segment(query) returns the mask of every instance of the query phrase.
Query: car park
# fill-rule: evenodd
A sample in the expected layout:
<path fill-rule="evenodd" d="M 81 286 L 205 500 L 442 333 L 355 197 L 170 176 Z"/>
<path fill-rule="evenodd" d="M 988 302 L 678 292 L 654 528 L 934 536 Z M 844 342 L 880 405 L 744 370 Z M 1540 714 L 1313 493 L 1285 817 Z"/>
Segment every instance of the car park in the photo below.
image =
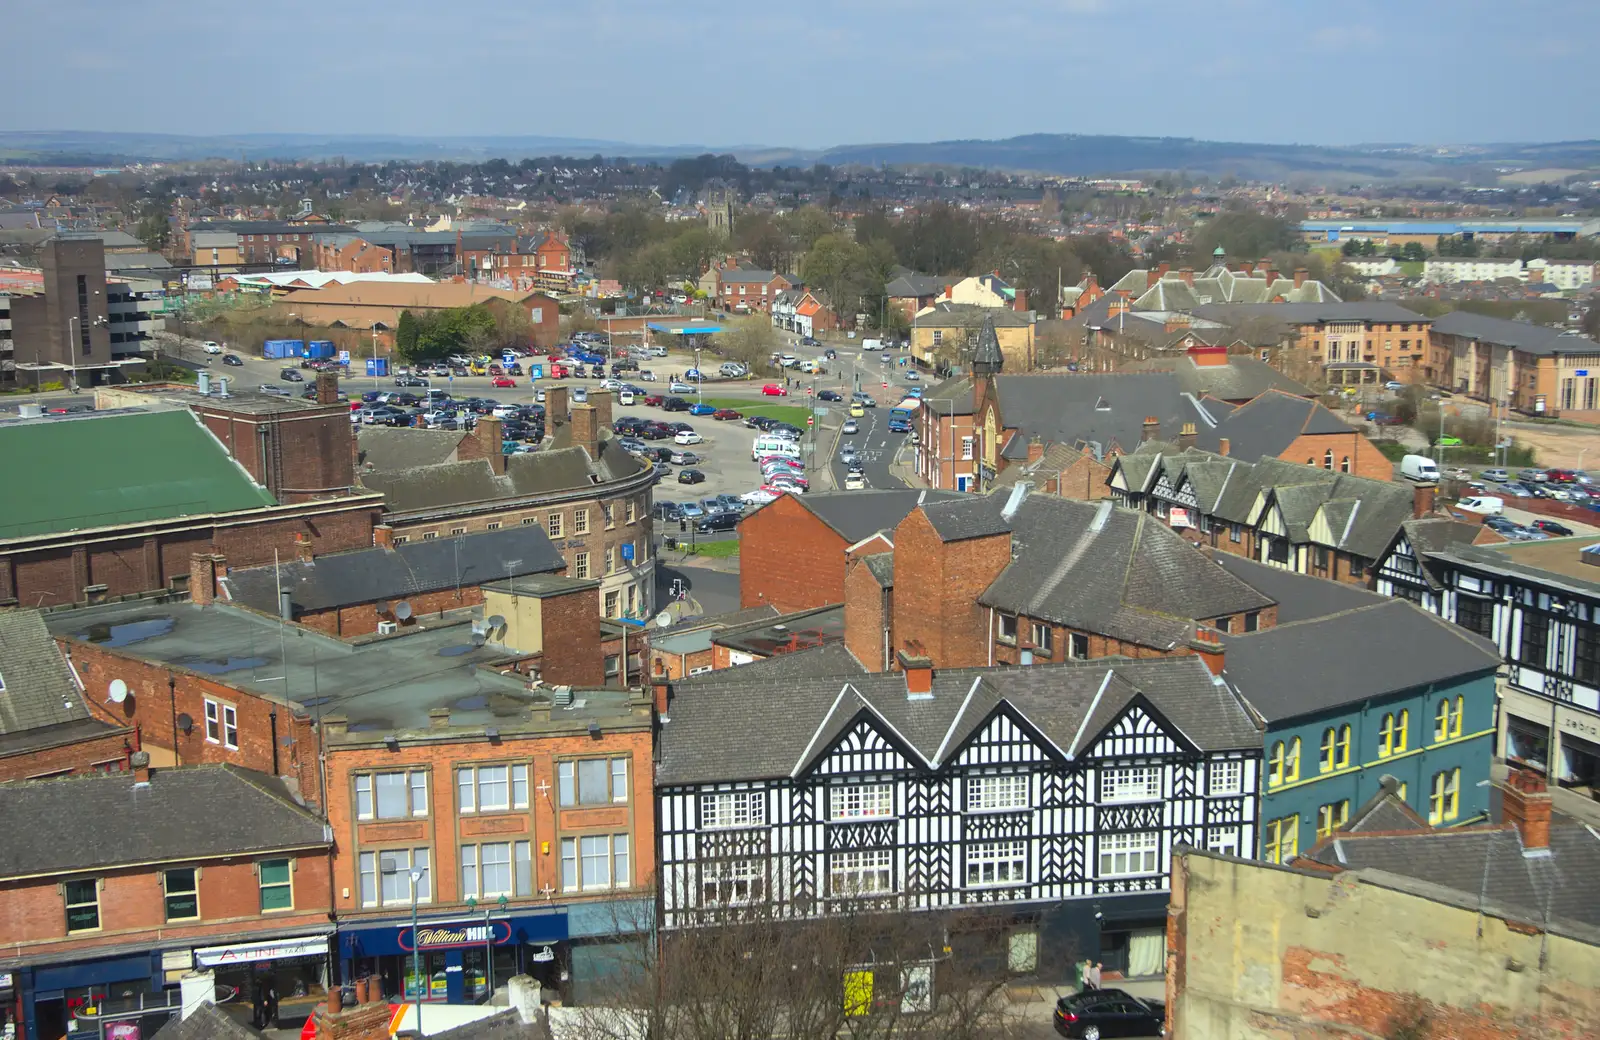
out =
<path fill-rule="evenodd" d="M 678 482 L 681 484 L 691 484 L 703 483 L 706 479 L 705 473 L 697 469 L 683 469 L 678 472 Z"/>

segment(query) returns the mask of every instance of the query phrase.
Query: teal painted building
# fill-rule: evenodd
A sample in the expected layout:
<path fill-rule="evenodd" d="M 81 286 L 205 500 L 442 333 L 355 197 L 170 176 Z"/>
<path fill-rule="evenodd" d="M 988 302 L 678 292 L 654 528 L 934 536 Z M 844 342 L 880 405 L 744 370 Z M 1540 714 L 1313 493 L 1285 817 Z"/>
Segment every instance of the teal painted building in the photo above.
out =
<path fill-rule="evenodd" d="M 1284 863 L 1345 823 L 1359 806 L 1379 792 L 1384 775 L 1395 776 L 1406 804 L 1435 826 L 1458 826 L 1486 819 L 1495 734 L 1495 673 L 1501 657 L 1491 643 L 1403 600 L 1392 599 L 1226 639 L 1223 676 L 1257 714 L 1265 729 L 1260 818 L 1260 858 Z"/>

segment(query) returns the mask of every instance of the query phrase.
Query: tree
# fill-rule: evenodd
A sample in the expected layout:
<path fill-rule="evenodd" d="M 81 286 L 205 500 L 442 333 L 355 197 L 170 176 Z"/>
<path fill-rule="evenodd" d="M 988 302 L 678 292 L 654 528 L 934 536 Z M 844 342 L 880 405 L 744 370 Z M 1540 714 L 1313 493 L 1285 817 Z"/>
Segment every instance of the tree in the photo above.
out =
<path fill-rule="evenodd" d="M 1036 325 L 1036 354 L 1040 368 L 1058 368 L 1080 360 L 1084 357 L 1087 340 L 1087 330 L 1082 326 L 1063 321 L 1045 321 Z"/>
<path fill-rule="evenodd" d="M 736 247 L 749 254 L 762 269 L 783 273 L 789 269 L 794 250 L 788 235 L 771 215 L 759 212 L 741 214 L 735 226 L 733 241 Z"/>
<path fill-rule="evenodd" d="M 395 351 L 401 357 L 407 359 L 413 359 L 416 355 L 419 333 L 417 318 L 410 310 L 403 310 L 399 317 L 396 329 L 395 340 Z"/>
<path fill-rule="evenodd" d="M 1229 257 L 1240 259 L 1253 259 L 1267 256 L 1272 253 L 1289 249 L 1298 243 L 1297 228 L 1286 219 L 1247 211 L 1233 211 L 1220 214 L 1195 229 L 1191 242 L 1191 260 L 1197 266 L 1208 263 L 1216 247 L 1220 245 Z"/>
<path fill-rule="evenodd" d="M 780 340 L 769 319 L 757 316 L 726 321 L 722 333 L 716 334 L 714 347 L 721 356 L 744 365 L 750 372 L 760 372 L 770 367 L 772 354 L 780 348 Z"/>

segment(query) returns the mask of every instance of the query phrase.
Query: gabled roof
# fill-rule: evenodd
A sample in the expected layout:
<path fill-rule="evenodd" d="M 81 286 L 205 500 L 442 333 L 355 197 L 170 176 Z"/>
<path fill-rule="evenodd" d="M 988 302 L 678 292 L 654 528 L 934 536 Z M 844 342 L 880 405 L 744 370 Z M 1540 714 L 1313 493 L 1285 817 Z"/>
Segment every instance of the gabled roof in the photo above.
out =
<path fill-rule="evenodd" d="M 1349 302 L 1307 303 L 1213 303 L 1195 307 L 1194 314 L 1228 324 L 1250 316 L 1265 316 L 1288 324 L 1308 324 L 1355 321 L 1429 324 L 1434 320 L 1391 302 L 1362 300 Z"/>
<path fill-rule="evenodd" d="M 914 298 L 937 295 L 943 291 L 945 281 L 935 276 L 908 272 L 892 279 L 885 287 L 885 295 L 890 298 Z"/>
<path fill-rule="evenodd" d="M 1188 656 L 1133 661 L 1119 658 L 1012 669 L 958 669 L 934 672 L 932 697 L 910 701 L 902 673 L 845 674 L 801 679 L 757 675 L 754 666 L 743 666 L 721 681 L 677 683 L 658 737 L 657 784 L 668 785 L 783 778 L 805 772 L 830 743 L 862 717 L 905 749 L 915 767 L 930 769 L 945 765 L 964 742 L 979 731 L 1002 704 L 1047 738 L 1047 752 L 1063 760 L 1084 753 L 1095 735 L 1132 703 L 1147 703 L 1200 750 L 1259 749 L 1261 737 L 1243 708 L 1224 685 L 1215 682 L 1199 658 Z M 745 734 L 739 741 L 727 741 L 730 731 Z"/>
<path fill-rule="evenodd" d="M 566 564 L 539 524 L 517 526 L 452 538 L 410 541 L 393 548 L 372 548 L 320 556 L 308 562 L 290 561 L 278 565 L 233 570 L 221 581 L 233 600 L 265 613 L 278 614 L 277 595 L 279 587 L 290 593 L 296 613 L 381 601 L 400 602 L 413 595 L 453 588 L 469 588 L 508 577 L 507 561 L 520 561 L 509 573 L 515 577 L 560 571 Z"/>
<path fill-rule="evenodd" d="M 844 538 L 847 544 L 853 544 L 879 531 L 893 530 L 918 504 L 962 500 L 970 497 L 964 492 L 896 488 L 811 493 L 803 496 L 790 496 L 790 500 L 799 504 Z"/>
<path fill-rule="evenodd" d="M 0 784 L 0 817 L 8 821 L 8 839 L 0 844 L 0 879 L 178 859 L 193 860 L 328 845 L 332 838 L 321 819 L 296 802 L 279 779 L 230 765 L 199 765 L 153 771 L 149 783 L 141 784 L 132 772 L 82 774 L 64 778 Z"/>
<path fill-rule="evenodd" d="M 363 425 L 357 431 L 360 464 L 367 471 L 385 471 L 407 469 L 456 461 L 456 453 L 463 440 L 472 437 L 470 433 L 445 430 L 408 429 Z"/>
<path fill-rule="evenodd" d="M 721 282 L 737 284 L 742 283 L 768 283 L 784 277 L 773 271 L 766 270 L 737 268 L 720 270 L 718 278 Z"/>
<path fill-rule="evenodd" d="M 1225 678 L 1269 723 L 1298 718 L 1438 683 L 1494 673 L 1502 658 L 1494 644 L 1401 598 L 1389 600 L 1324 617 L 1275 626 L 1255 633 L 1225 636 Z"/>
<path fill-rule="evenodd" d="M 1209 396 L 1241 404 L 1271 389 L 1302 397 L 1312 397 L 1315 392 L 1256 358 L 1244 355 L 1231 355 L 1223 365 L 1197 365 L 1193 356 L 1187 354 L 1174 358 L 1154 358 L 1144 363 L 1148 371 L 1170 371 L 1175 375 L 1182 390 L 1196 396 Z"/>
<path fill-rule="evenodd" d="M 1389 601 L 1387 597 L 1360 586 L 1324 579 L 1259 562 L 1232 553 L 1216 552 L 1211 557 L 1218 565 L 1277 603 L 1277 625 L 1283 625 L 1320 618 Z"/>
<path fill-rule="evenodd" d="M 38 611 L 20 608 L 0 612 L 0 736 L 10 736 L 34 730 L 88 720 L 90 715 L 65 661 Z"/>
<path fill-rule="evenodd" d="M 1007 429 L 1014 429 L 1026 437 L 1092 450 L 1098 457 L 1119 448 L 1123 453 L 1135 450 L 1143 442 L 1145 417 L 1156 417 L 1162 434 L 1175 437 L 1184 422 L 1200 422 L 1198 408 L 1192 398 L 1186 398 L 1174 377 L 1168 374 L 1110 374 L 1036 373 L 1024 375 L 1001 375 L 995 378 L 1001 418 Z"/>
<path fill-rule="evenodd" d="M 1460 336 L 1492 344 L 1510 347 L 1527 353 L 1541 356 L 1562 353 L 1600 354 L 1600 344 L 1584 337 L 1568 334 L 1565 330 L 1524 322 L 1501 319 L 1457 309 L 1434 320 L 1433 329 L 1435 333 Z"/>
<path fill-rule="evenodd" d="M 1355 433 L 1353 428 L 1316 401 L 1277 389 L 1267 389 L 1251 400 L 1218 417 L 1213 424 L 1197 422 L 1196 446 L 1209 451 L 1219 451 L 1224 437 L 1230 441 L 1229 454 L 1249 459 L 1265 456 L 1278 456 L 1303 435 Z M 1219 412 L 1207 400 L 1205 411 L 1209 417 Z"/>
<path fill-rule="evenodd" d="M 558 448 L 506 457 L 507 473 L 495 475 L 487 458 L 361 474 L 362 485 L 385 494 L 387 509 L 393 514 L 500 499 L 516 498 L 596 486 L 592 476 L 603 482 L 625 478 L 639 472 L 644 467 L 609 439 L 602 442 L 599 461 L 591 461 L 583 447 Z"/>
<path fill-rule="evenodd" d="M 186 1017 L 177 1017 L 166 1023 L 152 1036 L 152 1040 L 261 1040 L 265 1034 L 238 1021 L 215 1003 L 204 1003 Z"/>
<path fill-rule="evenodd" d="M 978 328 L 987 317 L 998 327 L 1025 327 L 1031 324 L 1027 315 L 1001 307 L 986 307 L 974 304 L 964 304 L 939 301 L 914 316 L 913 327 L 941 327 Z"/>
<path fill-rule="evenodd" d="M 4 488 L 5 506 L 0 511 L 0 539 L 39 535 L 199 514 L 230 512 L 276 505 L 268 490 L 255 483 L 190 409 L 120 411 L 0 421 L 0 488 Z M 71 479 L 63 479 L 60 468 L 62 459 L 73 459 Z"/>

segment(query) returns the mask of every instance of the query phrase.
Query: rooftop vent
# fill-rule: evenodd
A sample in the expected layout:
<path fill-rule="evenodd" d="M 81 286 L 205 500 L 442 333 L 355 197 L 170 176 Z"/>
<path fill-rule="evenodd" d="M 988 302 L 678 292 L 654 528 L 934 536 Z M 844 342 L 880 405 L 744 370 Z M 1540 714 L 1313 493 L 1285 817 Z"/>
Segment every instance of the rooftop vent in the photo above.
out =
<path fill-rule="evenodd" d="M 552 703 L 556 706 L 565 708 L 572 705 L 574 699 L 572 687 L 568 685 L 558 685 L 551 688 Z"/>
<path fill-rule="evenodd" d="M 1031 482 L 1018 482 L 1012 489 L 1001 514 L 1002 518 L 1008 522 L 1012 521 L 1024 500 L 1032 487 Z"/>
<path fill-rule="evenodd" d="M 1110 499 L 1105 499 L 1098 504 L 1095 514 L 1091 521 L 1090 531 L 1096 532 L 1103 531 L 1114 507 L 1114 502 Z"/>

